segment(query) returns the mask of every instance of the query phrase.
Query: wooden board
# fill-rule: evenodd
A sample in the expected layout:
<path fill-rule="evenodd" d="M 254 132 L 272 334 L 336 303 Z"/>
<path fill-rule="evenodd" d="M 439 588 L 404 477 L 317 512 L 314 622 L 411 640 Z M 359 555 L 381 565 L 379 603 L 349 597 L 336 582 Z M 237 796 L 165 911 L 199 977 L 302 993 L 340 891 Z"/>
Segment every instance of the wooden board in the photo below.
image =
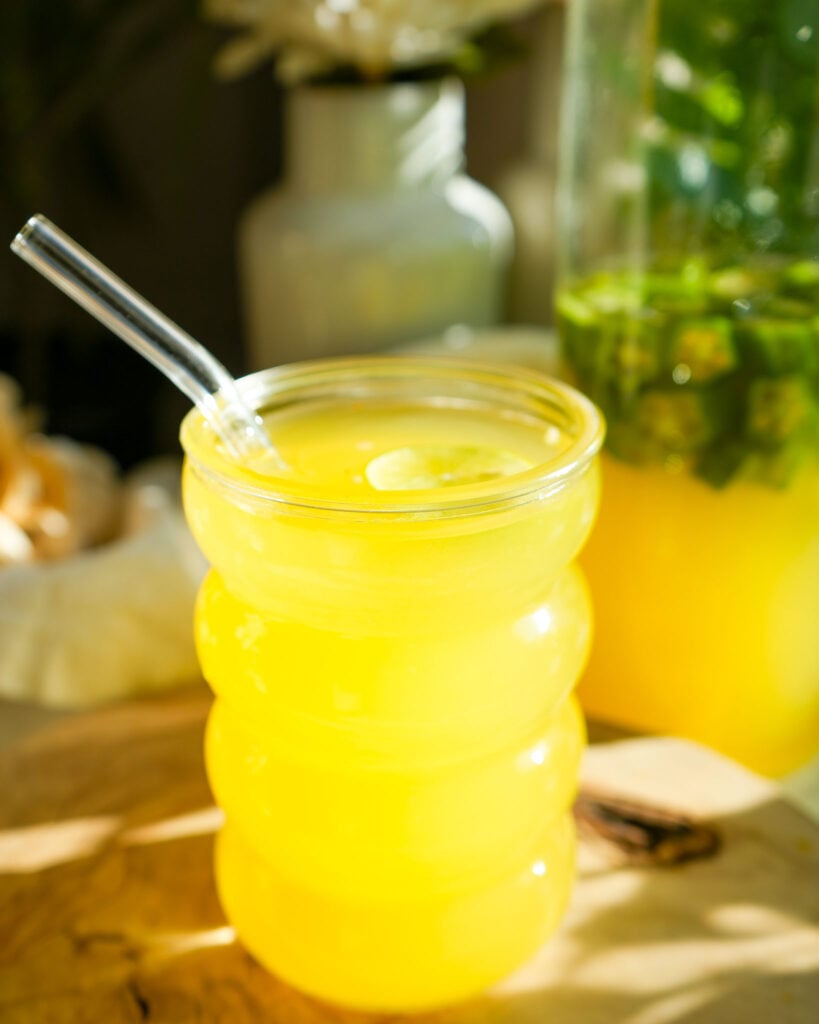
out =
<path fill-rule="evenodd" d="M 201 742 L 208 697 L 199 690 L 168 699 L 123 705 L 61 722 L 0 754 L 0 1020 L 5 1024 L 122 1024 L 147 1020 L 164 1024 L 358 1024 L 399 1019 L 346 1013 L 316 1003 L 293 991 L 260 969 L 234 940 L 215 899 L 211 871 L 212 834 L 220 818 L 212 805 L 202 769 Z M 569 914 L 559 936 L 513 977 L 471 1004 L 411 1019 L 418 1024 L 762 1024 L 814 1024 L 819 1004 L 819 831 L 787 803 L 774 786 L 693 745 L 669 740 L 630 740 L 591 748 L 584 768 L 589 782 L 602 788 L 716 820 L 724 840 L 718 856 L 670 868 L 624 866 L 616 853 L 596 839 L 582 843 L 580 877 Z"/>

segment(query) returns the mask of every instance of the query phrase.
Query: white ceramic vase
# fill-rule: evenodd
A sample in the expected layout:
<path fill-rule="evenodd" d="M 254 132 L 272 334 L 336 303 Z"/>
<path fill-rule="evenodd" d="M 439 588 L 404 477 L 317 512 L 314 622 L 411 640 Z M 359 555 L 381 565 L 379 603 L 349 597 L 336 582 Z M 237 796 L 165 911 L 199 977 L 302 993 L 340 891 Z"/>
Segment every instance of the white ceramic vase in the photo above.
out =
<path fill-rule="evenodd" d="M 259 197 L 245 212 L 239 230 L 239 261 L 249 359 L 254 369 L 294 360 L 387 348 L 459 324 L 480 327 L 497 323 L 503 312 L 505 277 L 512 256 L 513 230 L 506 209 L 493 194 L 464 174 L 464 90 L 457 80 L 369 86 L 298 87 L 289 94 L 286 127 L 286 174 L 282 184 Z"/>

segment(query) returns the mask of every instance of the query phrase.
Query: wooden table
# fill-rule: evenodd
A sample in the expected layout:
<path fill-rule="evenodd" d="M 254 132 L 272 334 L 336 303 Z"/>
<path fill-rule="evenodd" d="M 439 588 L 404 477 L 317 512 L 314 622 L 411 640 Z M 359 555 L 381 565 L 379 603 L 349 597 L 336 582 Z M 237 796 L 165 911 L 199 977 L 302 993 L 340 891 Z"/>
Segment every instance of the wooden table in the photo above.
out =
<path fill-rule="evenodd" d="M 161 1024 L 348 1024 L 399 1019 L 347 1013 L 308 1000 L 264 972 L 237 944 L 216 903 L 211 876 L 211 839 L 219 821 L 204 778 L 200 747 L 208 697 L 197 690 L 169 698 L 122 705 L 61 721 L 0 754 L 0 1020 L 5 1024 L 122 1024 L 147 1020 Z M 717 856 L 672 867 L 634 866 L 598 839 L 581 843 L 580 875 L 570 912 L 559 935 L 513 978 L 471 1004 L 411 1019 L 422 1024 L 815 1024 L 819 1011 L 819 830 L 787 803 L 775 786 L 696 746 L 669 740 L 632 740 L 593 747 L 585 763 L 590 784 L 716 821 L 723 843 Z"/>

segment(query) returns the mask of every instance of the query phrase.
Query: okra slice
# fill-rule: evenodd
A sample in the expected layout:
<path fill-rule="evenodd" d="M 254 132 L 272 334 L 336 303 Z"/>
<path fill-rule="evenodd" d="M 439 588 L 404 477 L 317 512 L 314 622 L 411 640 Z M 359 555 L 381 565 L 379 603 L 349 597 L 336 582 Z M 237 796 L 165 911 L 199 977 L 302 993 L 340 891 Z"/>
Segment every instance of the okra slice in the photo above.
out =
<path fill-rule="evenodd" d="M 613 455 L 625 462 L 638 465 L 645 465 L 660 461 L 667 453 L 656 439 L 648 435 L 632 420 L 617 417 L 613 412 L 607 415 L 606 446 Z"/>
<path fill-rule="evenodd" d="M 611 350 L 608 372 L 612 379 L 624 393 L 631 394 L 638 388 L 655 380 L 662 372 L 666 363 L 665 350 L 667 346 L 668 325 L 665 319 L 652 310 L 644 309 L 638 311 L 622 323 L 618 337 Z"/>
<path fill-rule="evenodd" d="M 738 356 L 733 334 L 732 322 L 723 316 L 707 319 L 685 319 L 678 322 L 675 328 L 670 350 L 672 371 L 679 384 L 689 380 L 695 383 L 700 383 L 723 375 L 735 369 L 738 363 Z"/>
<path fill-rule="evenodd" d="M 651 274 L 646 276 L 643 287 L 644 305 L 660 312 L 678 316 L 697 316 L 706 312 L 708 308 L 708 295 L 706 289 L 704 276 L 695 276 L 685 270 L 674 274 Z"/>
<path fill-rule="evenodd" d="M 556 300 L 556 309 L 557 315 L 567 322 L 581 326 L 594 326 L 596 319 L 596 314 L 590 303 L 580 294 L 570 290 L 565 290 L 558 293 Z"/>
<path fill-rule="evenodd" d="M 725 440 L 721 439 L 702 451 L 695 469 L 696 475 L 712 486 L 718 488 L 723 488 L 733 480 L 745 466 L 748 454 L 748 445 L 738 440 Z"/>
<path fill-rule="evenodd" d="M 665 452 L 684 454 L 697 451 L 710 443 L 719 432 L 721 419 L 718 408 L 711 394 L 703 390 L 695 389 L 680 391 L 653 389 L 646 392 L 639 397 L 636 408 L 635 423 L 648 442 L 657 445 Z"/>
<path fill-rule="evenodd" d="M 709 281 L 708 290 L 716 305 L 722 308 L 729 308 L 739 300 L 752 300 L 757 296 L 771 293 L 776 290 L 776 275 L 770 270 L 741 266 L 736 266 L 723 269 L 712 274 Z"/>
<path fill-rule="evenodd" d="M 743 360 L 749 367 L 765 374 L 782 375 L 797 373 L 813 374 L 819 362 L 819 345 L 812 321 L 785 319 L 769 317 L 750 317 L 737 323 L 737 340 L 743 355 Z"/>
<path fill-rule="evenodd" d="M 583 381 L 585 387 L 595 390 L 602 388 L 630 397 L 644 384 L 651 381 L 661 373 L 665 363 L 664 349 L 667 326 L 665 319 L 651 310 L 636 309 L 628 314 L 622 311 L 589 315 L 589 306 L 573 295 L 570 301 L 559 304 L 560 325 L 565 355 Z"/>
<path fill-rule="evenodd" d="M 600 335 L 600 320 L 591 305 L 578 295 L 569 290 L 558 294 L 556 301 L 556 315 L 559 334 L 564 355 L 568 362 L 585 377 L 584 371 L 594 367 Z"/>
<path fill-rule="evenodd" d="M 776 295 L 760 305 L 759 312 L 766 317 L 802 321 L 811 319 L 813 315 L 813 307 L 809 302 L 786 295 Z"/>
<path fill-rule="evenodd" d="M 795 262 L 785 269 L 782 275 L 782 281 L 784 290 L 799 297 L 816 300 L 819 296 L 819 260 L 807 259 Z"/>
<path fill-rule="evenodd" d="M 749 476 L 756 482 L 766 486 L 781 489 L 787 488 L 793 481 L 807 461 L 809 446 L 799 439 L 771 451 L 754 454 L 749 460 Z"/>
<path fill-rule="evenodd" d="M 644 298 L 643 276 L 638 273 L 625 272 L 618 274 L 599 274 L 589 279 L 577 294 L 593 310 L 596 315 L 605 317 L 622 314 L 632 314 L 643 306 Z"/>
<path fill-rule="evenodd" d="M 775 449 L 808 432 L 809 428 L 814 425 L 817 414 L 816 402 L 808 383 L 802 376 L 767 378 L 757 378 L 751 382 L 748 392 L 746 431 L 749 438 L 763 449 Z"/>

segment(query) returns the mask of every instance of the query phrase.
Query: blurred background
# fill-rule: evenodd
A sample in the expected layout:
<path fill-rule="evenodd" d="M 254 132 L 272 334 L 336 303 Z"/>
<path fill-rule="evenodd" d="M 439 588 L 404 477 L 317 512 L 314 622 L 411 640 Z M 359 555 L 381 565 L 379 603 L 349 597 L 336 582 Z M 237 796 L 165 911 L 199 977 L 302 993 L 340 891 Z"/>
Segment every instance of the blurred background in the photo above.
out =
<path fill-rule="evenodd" d="M 214 352 L 237 375 L 246 367 L 235 258 L 235 235 L 238 216 L 252 197 L 278 180 L 282 172 L 282 91 L 267 62 L 240 78 L 224 82 L 214 75 L 214 58 L 230 33 L 202 17 L 200 0 L 6 0 L 0 7 L 0 237 L 8 241 L 33 211 L 47 215 Z M 103 446 L 126 468 L 149 454 L 178 451 L 176 432 L 187 403 L 158 373 L 10 253 L 4 245 L 0 259 L 0 370 L 20 382 L 25 400 L 44 409 L 46 430 Z M 554 61 L 543 62 L 545 35 L 559 49 L 559 3 L 511 21 L 508 28 L 521 46 L 517 58 L 467 83 L 467 159 L 469 174 L 493 188 L 529 149 L 535 95 L 558 78 Z"/>
<path fill-rule="evenodd" d="M 565 13 L 573 20 L 561 144 L 561 350 L 578 382 L 605 410 L 618 462 L 608 459 L 604 512 L 585 559 L 601 626 L 582 698 L 589 715 L 634 729 L 694 736 L 768 772 L 774 734 L 783 766 L 817 754 L 817 439 L 819 435 L 819 90 L 819 0 L 718 0 L 698 8 L 681 0 L 380 0 L 381 17 L 389 24 L 411 9 L 419 47 L 449 19 L 463 21 L 462 65 L 416 63 L 381 79 L 427 85 L 448 68 L 466 85 L 465 168 L 507 206 L 515 232 L 496 200 L 486 231 L 486 192 L 467 184 L 473 203 L 450 203 L 460 218 L 432 261 L 441 205 L 424 221 L 400 197 L 392 210 L 373 194 L 369 222 L 383 227 L 365 239 L 358 282 L 380 340 L 382 319 L 402 320 L 460 279 L 479 304 L 487 292 L 470 259 L 483 243 L 483 268 L 502 279 L 502 301 L 480 320 L 439 316 L 434 330 L 403 337 L 449 344 L 452 325 L 473 324 L 472 351 L 551 369 L 555 364 L 552 306 L 555 239 L 553 204 Z M 270 11 L 292 30 L 295 23 L 335 44 L 334 25 L 380 6 L 378 0 L 3 0 L 0 7 L 0 543 L 0 671 L 0 695 L 68 704 L 145 689 L 135 651 L 151 663 L 157 687 L 196 677 L 189 614 L 201 572 L 176 504 L 178 461 L 168 459 L 159 477 L 164 504 L 156 505 L 157 477 L 149 477 L 136 501 L 101 454 L 44 447 L 37 430 L 102 448 L 126 471 L 158 454 L 179 457 L 178 426 L 189 404 L 157 371 L 8 251 L 7 245 L 30 214 L 43 212 L 240 375 L 254 362 L 241 302 L 236 229 L 252 201 L 281 182 L 294 147 L 285 144 L 285 113 L 294 95 L 266 51 L 253 61 L 250 21 Z M 342 319 L 325 299 L 334 290 L 357 330 L 350 270 L 364 215 L 330 217 L 318 204 L 301 223 L 314 248 L 301 244 L 301 266 L 287 254 L 263 283 L 272 322 L 291 338 L 282 310 L 288 299 L 338 331 Z M 419 103 L 391 135 L 424 165 L 456 155 L 462 136 L 449 107 L 440 123 Z M 98 616 L 110 611 L 114 625 L 130 631 L 130 646 L 109 629 L 126 680 L 93 664 Z M 313 156 L 371 156 L 359 142 L 344 146 L 347 117 L 321 121 Z M 150 587 L 149 611 L 134 606 L 118 560 L 143 530 L 153 562 L 140 550 L 130 570 Z M 125 597 L 117 607 L 83 560 L 64 558 L 113 541 L 105 574 Z M 631 660 L 618 675 L 638 687 L 610 686 L 615 652 L 644 663 L 644 693 Z M 763 657 L 764 621 L 776 622 L 785 656 Z M 153 646 L 172 620 L 179 632 L 164 663 Z M 596 704 L 588 688 L 597 658 L 601 693 L 628 708 Z M 669 649 L 695 660 L 674 659 L 681 697 L 669 700 Z M 0 734 L 15 735 L 22 719 L 0 705 Z M 768 669 L 797 664 L 801 691 Z M 341 61 L 334 82 L 370 85 Z M 108 694 L 85 692 L 85 680 L 110 679 Z M 62 690 L 56 696 L 41 685 L 51 664 Z M 749 550 L 767 571 L 745 579 Z M 406 235 L 412 259 L 388 262 Z M 228 51 L 240 75 L 220 77 Z M 324 269 L 310 261 L 329 238 Z M 3 375 L 17 381 L 30 418 Z M 762 673 L 753 685 L 738 658 Z M 614 472 L 625 464 L 620 505 Z M 408 284 L 411 261 L 427 274 Z M 477 36 L 494 19 L 498 35 Z"/>

